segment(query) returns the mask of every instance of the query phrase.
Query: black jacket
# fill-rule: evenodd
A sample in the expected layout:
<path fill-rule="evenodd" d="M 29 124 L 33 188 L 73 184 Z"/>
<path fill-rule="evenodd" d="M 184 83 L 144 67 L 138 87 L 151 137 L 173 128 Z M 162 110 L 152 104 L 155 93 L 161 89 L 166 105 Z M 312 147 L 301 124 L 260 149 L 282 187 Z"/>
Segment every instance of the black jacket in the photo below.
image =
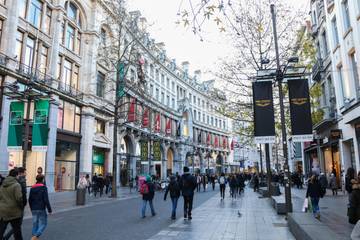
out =
<path fill-rule="evenodd" d="M 360 190 L 357 184 L 357 186 L 356 188 L 352 190 L 352 192 L 350 200 L 350 207 L 348 211 L 349 222 L 353 224 L 356 224 L 357 221 L 360 220 Z"/>
<path fill-rule="evenodd" d="M 43 184 L 36 184 L 31 187 L 29 198 L 29 205 L 31 210 L 45 210 L 47 207 L 48 212 L 51 213 L 52 211 L 48 196 L 47 187 Z"/>
<path fill-rule="evenodd" d="M 187 196 L 189 197 L 194 195 L 194 190 L 196 189 L 196 185 L 197 185 L 195 177 L 189 174 L 190 173 L 184 173 L 181 178 L 179 184 L 180 182 L 180 187 L 183 196 Z"/>
<path fill-rule="evenodd" d="M 170 193 L 170 197 L 173 198 L 179 198 L 180 196 L 180 186 L 178 182 L 175 179 L 171 181 L 170 182 L 167 188 L 166 189 L 164 196 L 164 200 L 166 200 L 166 198 L 169 191 Z"/>
<path fill-rule="evenodd" d="M 21 177 L 17 177 L 19 178 L 17 179 L 19 183 L 21 186 L 22 191 L 23 207 L 25 207 L 27 203 L 27 194 L 26 181 L 25 176 L 19 176 Z"/>
<path fill-rule="evenodd" d="M 143 194 L 143 200 L 147 200 L 148 201 L 153 199 L 154 197 L 155 191 L 155 187 L 153 183 L 151 182 L 148 183 L 144 183 L 148 185 L 149 192 L 147 194 Z"/>
<path fill-rule="evenodd" d="M 306 196 L 307 197 L 316 198 L 320 198 L 322 195 L 322 191 L 321 186 L 318 180 L 315 180 L 313 183 L 309 182 L 308 185 Z"/>

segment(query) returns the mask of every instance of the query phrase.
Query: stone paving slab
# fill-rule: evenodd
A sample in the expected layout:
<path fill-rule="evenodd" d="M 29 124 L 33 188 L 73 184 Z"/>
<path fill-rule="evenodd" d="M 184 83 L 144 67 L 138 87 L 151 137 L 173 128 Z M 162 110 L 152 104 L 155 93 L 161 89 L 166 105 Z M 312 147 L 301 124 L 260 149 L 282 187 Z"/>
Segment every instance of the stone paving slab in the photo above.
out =
<path fill-rule="evenodd" d="M 198 240 L 228 240 L 232 239 L 247 240 L 263 239 L 272 240 L 290 240 L 295 239 L 288 228 L 287 223 L 284 216 L 278 216 L 267 199 L 260 199 L 257 194 L 250 189 L 246 189 L 245 194 L 236 200 L 226 197 L 224 201 L 221 201 L 219 195 L 214 196 L 193 211 L 193 217 L 192 221 L 179 219 L 169 226 L 168 228 L 164 229 L 148 240 L 189 240 L 193 239 Z"/>

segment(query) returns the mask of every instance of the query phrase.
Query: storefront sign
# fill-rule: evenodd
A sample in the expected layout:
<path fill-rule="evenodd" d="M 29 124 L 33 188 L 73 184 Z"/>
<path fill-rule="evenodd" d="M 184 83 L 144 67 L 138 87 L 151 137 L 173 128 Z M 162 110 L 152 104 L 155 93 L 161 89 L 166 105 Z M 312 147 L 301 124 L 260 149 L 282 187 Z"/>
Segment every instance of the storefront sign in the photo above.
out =
<path fill-rule="evenodd" d="M 307 80 L 303 79 L 299 79 L 295 80 L 289 80 L 288 83 L 289 92 L 290 112 L 291 118 L 292 140 L 295 142 L 301 142 L 310 141 L 313 139 L 311 111 L 310 106 L 309 89 Z"/>
<path fill-rule="evenodd" d="M 332 141 L 336 141 L 337 140 L 342 139 L 342 130 L 340 129 L 334 129 L 336 130 L 331 130 L 330 133 L 330 138 Z"/>
<path fill-rule="evenodd" d="M 9 121 L 8 138 L 8 150 L 11 151 L 21 151 L 22 149 L 23 135 L 24 127 L 23 122 L 24 124 L 24 102 L 11 102 L 10 107 L 10 117 Z"/>
<path fill-rule="evenodd" d="M 140 152 L 141 157 L 141 161 L 147 161 L 148 157 L 148 142 L 146 141 L 142 141 L 140 142 L 141 154 Z"/>
<path fill-rule="evenodd" d="M 252 86 L 253 90 L 253 95 L 254 117 L 254 134 L 256 143 L 275 143 L 275 131 L 274 110 L 273 106 L 272 85 L 272 81 L 262 81 L 260 82 L 254 82 Z"/>
<path fill-rule="evenodd" d="M 161 145 L 159 141 L 154 141 L 153 144 L 153 149 L 154 159 L 152 160 L 157 161 L 161 161 Z"/>
<path fill-rule="evenodd" d="M 49 100 L 36 100 L 34 106 L 35 104 L 32 132 L 32 151 L 47 151 L 48 131 L 48 122 L 49 104 Z"/>
<path fill-rule="evenodd" d="M 143 114 L 142 122 L 142 126 L 143 128 L 147 128 L 149 125 L 149 108 L 145 108 Z"/>

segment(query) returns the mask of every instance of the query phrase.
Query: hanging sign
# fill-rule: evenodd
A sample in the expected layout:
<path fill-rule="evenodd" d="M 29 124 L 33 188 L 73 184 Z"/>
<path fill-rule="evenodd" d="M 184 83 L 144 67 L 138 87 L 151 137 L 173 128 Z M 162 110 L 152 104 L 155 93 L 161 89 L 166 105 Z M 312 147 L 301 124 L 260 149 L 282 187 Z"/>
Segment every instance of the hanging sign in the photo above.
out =
<path fill-rule="evenodd" d="M 295 142 L 300 142 L 311 141 L 313 140 L 312 123 L 310 103 L 308 82 L 304 79 L 298 79 L 296 80 L 289 80 L 288 83 L 289 94 L 290 110 L 291 120 L 292 140 Z"/>
<path fill-rule="evenodd" d="M 161 147 L 160 147 L 161 145 L 159 141 L 154 141 L 153 144 L 153 149 L 154 161 L 161 161 Z"/>
<path fill-rule="evenodd" d="M 254 129 L 255 143 L 259 144 L 268 143 L 275 143 L 275 130 L 274 111 L 273 104 L 272 85 L 272 81 L 262 81 L 260 82 L 254 82 L 252 86 L 253 88 L 253 96 L 254 118 Z"/>
<path fill-rule="evenodd" d="M 23 138 L 24 126 L 24 102 L 11 102 L 10 106 L 10 110 L 8 134 L 8 150 L 11 151 L 21 151 L 22 149 Z"/>
<path fill-rule="evenodd" d="M 49 128 L 48 127 L 48 122 L 49 104 L 49 100 L 36 100 L 34 106 L 35 104 L 32 132 L 32 151 L 47 151 L 48 133 Z"/>
<path fill-rule="evenodd" d="M 142 122 L 142 126 L 143 128 L 147 128 L 149 125 L 149 108 L 145 108 L 143 114 Z"/>
<path fill-rule="evenodd" d="M 142 141 L 140 142 L 141 154 L 140 152 L 141 161 L 147 161 L 148 157 L 148 142 L 146 141 Z"/>
<path fill-rule="evenodd" d="M 172 131 L 171 126 L 171 121 L 170 117 L 167 121 L 166 126 L 166 130 L 165 128 L 166 135 L 170 135 L 171 133 L 171 129 Z"/>
<path fill-rule="evenodd" d="M 136 98 L 131 98 L 130 103 L 130 105 L 128 113 L 128 122 L 134 122 L 136 119 Z"/>

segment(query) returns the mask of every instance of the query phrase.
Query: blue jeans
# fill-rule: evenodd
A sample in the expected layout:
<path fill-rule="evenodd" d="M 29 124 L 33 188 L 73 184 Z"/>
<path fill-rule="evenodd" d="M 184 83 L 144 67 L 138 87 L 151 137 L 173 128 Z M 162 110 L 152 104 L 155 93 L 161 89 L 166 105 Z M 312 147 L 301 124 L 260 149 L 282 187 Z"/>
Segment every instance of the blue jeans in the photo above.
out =
<path fill-rule="evenodd" d="M 175 198 L 171 198 L 172 204 L 172 216 L 176 216 L 176 210 L 177 206 L 178 198 L 174 197 Z"/>
<path fill-rule="evenodd" d="M 152 200 L 143 200 L 142 209 L 142 217 L 145 217 L 145 214 L 147 202 L 149 202 L 150 207 L 152 215 L 155 215 L 155 213 L 153 205 Z"/>
<path fill-rule="evenodd" d="M 32 229 L 32 235 L 37 237 L 41 236 L 45 229 L 47 225 L 47 215 L 46 210 L 33 210 L 32 213 L 33 228 Z"/>
<path fill-rule="evenodd" d="M 318 215 L 320 211 L 319 204 L 319 198 L 311 198 L 311 202 L 313 210 L 313 213 L 316 217 L 317 213 Z"/>

